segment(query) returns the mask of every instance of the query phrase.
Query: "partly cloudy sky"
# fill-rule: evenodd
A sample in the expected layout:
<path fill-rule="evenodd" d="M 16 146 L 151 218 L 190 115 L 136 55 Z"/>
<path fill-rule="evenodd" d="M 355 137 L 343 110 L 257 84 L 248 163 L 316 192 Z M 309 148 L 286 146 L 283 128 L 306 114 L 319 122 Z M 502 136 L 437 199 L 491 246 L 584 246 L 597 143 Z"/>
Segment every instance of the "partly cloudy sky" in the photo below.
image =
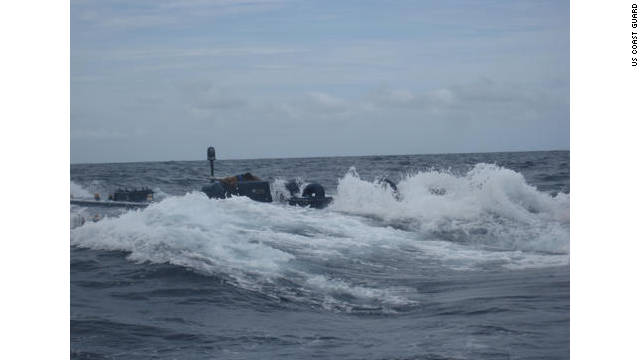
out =
<path fill-rule="evenodd" d="M 545 150 L 569 148 L 569 1 L 524 0 L 460 1 L 387 0 L 351 1 L 259 0 L 71 0 L 71 163 L 204 159 L 207 145 L 215 145 L 220 159 L 317 156 Z"/>

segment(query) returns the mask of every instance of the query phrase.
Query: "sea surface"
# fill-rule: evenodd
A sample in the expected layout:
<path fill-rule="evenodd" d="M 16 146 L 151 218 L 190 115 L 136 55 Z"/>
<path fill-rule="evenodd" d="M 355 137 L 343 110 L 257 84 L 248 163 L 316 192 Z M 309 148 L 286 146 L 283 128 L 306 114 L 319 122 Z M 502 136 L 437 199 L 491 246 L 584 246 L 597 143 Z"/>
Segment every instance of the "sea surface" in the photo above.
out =
<path fill-rule="evenodd" d="M 142 210 L 99 209 L 71 206 L 70 252 L 71 256 L 71 359 L 569 359 L 570 155 L 568 151 L 543 152 L 345 157 L 216 161 L 216 176 L 250 173 L 272 182 L 273 198 L 280 199 L 286 180 L 321 183 L 334 202 L 323 210 L 289 206 L 281 202 L 261 203 L 241 197 L 213 201 L 198 191 L 209 175 L 208 161 L 185 161 L 71 165 L 71 195 L 77 198 L 99 193 L 104 198 L 119 187 L 151 187 L 158 202 Z M 386 178 L 397 183 L 397 195 L 381 180 Z"/>

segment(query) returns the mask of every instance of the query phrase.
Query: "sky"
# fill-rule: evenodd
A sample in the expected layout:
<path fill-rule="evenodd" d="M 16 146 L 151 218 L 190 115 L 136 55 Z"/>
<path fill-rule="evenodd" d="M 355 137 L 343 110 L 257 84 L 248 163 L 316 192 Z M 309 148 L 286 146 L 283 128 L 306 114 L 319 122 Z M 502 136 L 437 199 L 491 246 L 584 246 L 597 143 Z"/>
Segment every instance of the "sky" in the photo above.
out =
<path fill-rule="evenodd" d="M 206 147 L 214 145 L 219 159 L 448 153 L 569 149 L 569 1 L 487 1 L 397 1 L 213 0 L 71 0 L 70 136 L 71 163 L 189 160 L 206 160 Z"/>

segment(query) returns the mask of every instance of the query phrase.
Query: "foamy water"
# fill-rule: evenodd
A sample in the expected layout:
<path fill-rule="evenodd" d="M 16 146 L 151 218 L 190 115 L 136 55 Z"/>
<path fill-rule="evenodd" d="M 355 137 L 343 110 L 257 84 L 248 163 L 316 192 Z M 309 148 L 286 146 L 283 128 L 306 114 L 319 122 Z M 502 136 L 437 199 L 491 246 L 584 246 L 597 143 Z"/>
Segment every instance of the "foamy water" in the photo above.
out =
<path fill-rule="evenodd" d="M 399 198 L 395 197 L 392 189 L 378 182 L 361 180 L 354 168 L 339 180 L 334 203 L 325 211 L 283 205 L 258 203 L 243 197 L 213 201 L 200 192 L 167 198 L 142 210 L 135 210 L 73 229 L 70 244 L 98 250 L 129 251 L 128 259 L 138 262 L 168 263 L 227 278 L 240 287 L 280 296 L 291 291 L 291 283 L 282 289 L 272 284 L 282 279 L 293 279 L 294 285 L 310 296 L 308 301 L 329 301 L 339 303 L 333 296 L 336 292 L 383 303 L 410 304 L 412 289 L 398 289 L 374 282 L 366 286 L 357 285 L 362 279 L 333 279 L 317 272 L 312 265 L 319 260 L 372 263 L 370 256 L 385 253 L 389 262 L 400 261 L 419 264 L 435 262 L 454 270 L 472 270 L 491 265 L 517 269 L 567 265 L 569 259 L 568 198 L 564 193 L 553 197 L 529 186 L 520 174 L 497 166 L 478 164 L 463 177 L 437 171 L 419 172 L 408 176 L 398 183 Z"/>
<path fill-rule="evenodd" d="M 398 193 L 397 199 L 391 188 L 382 182 L 373 182 L 361 180 L 356 170 L 352 168 L 339 182 L 337 195 L 331 209 L 351 214 L 374 216 L 388 223 L 399 222 L 409 224 L 411 229 L 432 238 L 449 232 L 456 241 L 468 241 L 507 250 L 525 250 L 559 253 L 569 253 L 569 199 L 567 194 L 560 193 L 554 196 L 541 192 L 527 183 L 520 173 L 494 165 L 478 164 L 464 176 L 457 176 L 445 171 L 425 171 L 405 176 L 397 185 Z"/>
<path fill-rule="evenodd" d="M 502 278 L 529 274 L 565 272 L 569 263 L 569 197 L 568 193 L 543 191 L 527 181 L 523 173 L 495 164 L 477 163 L 464 169 L 413 168 L 396 175 L 397 193 L 381 180 L 387 173 L 361 175 L 357 167 L 348 167 L 335 177 L 335 187 L 326 188 L 335 201 L 327 208 L 320 210 L 290 206 L 278 201 L 268 204 L 255 202 L 243 197 L 213 200 L 187 187 L 182 195 L 161 182 L 151 185 L 160 195 L 157 202 L 144 209 L 111 210 L 92 222 L 93 210 L 72 206 L 71 249 L 89 249 L 97 254 L 120 253 L 138 271 L 151 267 L 168 265 L 211 279 L 222 288 L 215 290 L 235 299 L 237 291 L 247 292 L 235 301 L 249 312 L 274 302 L 336 314 L 369 313 L 395 317 L 408 312 L 441 314 L 491 313 L 493 308 L 509 308 L 499 294 L 509 294 L 513 285 Z M 484 302 L 457 305 L 469 290 L 474 296 L 497 297 L 479 310 L 469 310 Z M 289 177 L 274 173 L 272 191 L 275 199 L 288 193 L 283 186 Z M 92 196 L 88 189 L 72 181 L 71 194 L 80 197 Z M 117 298 L 133 301 L 141 297 L 123 287 Z M 187 299 L 197 295 L 197 286 L 188 284 L 196 278 L 178 286 L 188 286 Z M 500 290 L 480 290 L 492 287 L 490 279 L 497 276 Z M 78 270 L 99 278 L 103 276 L 93 270 Z M 109 188 L 109 181 L 99 179 L 102 190 Z M 298 177 L 301 185 L 318 180 Z M 455 283 L 469 279 L 475 280 L 461 287 Z M 156 298 L 152 293 L 143 292 L 143 298 Z M 198 295 L 196 304 L 207 300 Z M 124 277 L 135 284 L 126 271 Z M 95 179 L 91 179 L 88 184 L 95 187 Z M 463 324 L 467 318 L 455 317 Z"/>

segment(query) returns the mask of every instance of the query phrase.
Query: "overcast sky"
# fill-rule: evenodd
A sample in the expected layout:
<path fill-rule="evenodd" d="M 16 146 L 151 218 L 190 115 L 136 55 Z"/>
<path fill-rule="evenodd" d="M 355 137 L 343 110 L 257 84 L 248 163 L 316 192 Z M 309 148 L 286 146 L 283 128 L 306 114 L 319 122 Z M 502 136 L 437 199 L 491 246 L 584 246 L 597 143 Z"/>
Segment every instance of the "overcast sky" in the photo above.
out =
<path fill-rule="evenodd" d="M 207 145 L 215 145 L 220 159 L 314 156 L 544 150 L 569 148 L 569 1 L 421 1 L 185 0 L 71 0 L 71 163 L 204 159 Z"/>

